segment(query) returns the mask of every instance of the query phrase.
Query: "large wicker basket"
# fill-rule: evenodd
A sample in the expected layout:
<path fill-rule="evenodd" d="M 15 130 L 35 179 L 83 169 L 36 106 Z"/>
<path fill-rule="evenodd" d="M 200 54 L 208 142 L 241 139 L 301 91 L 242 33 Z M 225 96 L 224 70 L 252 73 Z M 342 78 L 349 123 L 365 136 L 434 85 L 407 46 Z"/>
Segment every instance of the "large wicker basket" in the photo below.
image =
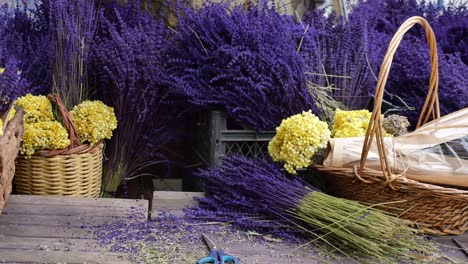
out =
<path fill-rule="evenodd" d="M 12 185 L 13 177 L 15 173 L 15 160 L 18 154 L 21 139 L 23 132 L 23 110 L 18 110 L 12 120 L 7 123 L 6 129 L 3 134 L 0 138 L 0 214 L 5 205 L 12 190 Z"/>
<path fill-rule="evenodd" d="M 27 158 L 21 155 L 17 158 L 17 165 L 14 183 L 16 192 L 21 194 L 42 195 L 61 195 L 91 197 L 99 197 L 101 184 L 102 170 L 102 153 L 103 145 L 101 142 L 91 145 L 81 145 L 74 126 L 71 117 L 57 95 L 49 95 L 49 99 L 57 105 L 70 136 L 70 148 L 62 150 L 50 150 L 36 151 L 31 157 Z"/>
<path fill-rule="evenodd" d="M 417 125 L 418 127 L 432 119 L 440 118 L 438 94 L 438 60 L 435 36 L 430 26 L 424 18 L 418 17 L 412 17 L 403 23 L 394 36 L 390 43 L 382 64 L 377 85 L 373 111 L 365 139 L 359 168 L 339 168 L 319 166 L 314 166 L 325 178 L 331 192 L 336 196 L 356 200 L 368 204 L 388 204 L 380 208 L 399 215 L 400 217 L 414 221 L 419 224 L 426 232 L 439 235 L 461 234 L 468 229 L 468 191 L 423 183 L 409 179 L 404 175 L 396 175 L 392 173 L 383 141 L 383 135 L 381 109 L 385 86 L 394 54 L 405 33 L 415 24 L 421 24 L 425 30 L 426 37 L 430 47 L 431 75 L 428 93 L 422 112 Z M 377 144 L 380 156 L 381 170 L 373 170 L 365 167 L 368 152 L 373 143 Z M 389 201 L 399 201 L 389 205 Z"/>

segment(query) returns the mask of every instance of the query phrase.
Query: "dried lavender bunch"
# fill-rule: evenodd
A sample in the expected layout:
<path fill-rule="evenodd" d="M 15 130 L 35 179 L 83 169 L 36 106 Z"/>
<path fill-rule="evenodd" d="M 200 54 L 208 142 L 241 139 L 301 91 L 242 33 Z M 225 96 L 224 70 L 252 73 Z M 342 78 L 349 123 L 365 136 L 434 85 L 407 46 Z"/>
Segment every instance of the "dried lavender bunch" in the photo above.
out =
<path fill-rule="evenodd" d="M 360 1 L 350 14 L 355 19 L 363 16 L 372 21 L 371 28 L 387 34 L 391 36 L 405 20 L 412 16 L 422 16 L 428 21 L 433 29 L 438 41 L 438 45 L 442 50 L 444 54 L 451 54 L 460 53 L 466 65 L 466 47 L 467 43 L 466 34 L 468 19 L 468 8 L 460 2 L 454 1 L 449 1 L 442 8 L 430 1 L 400 0 L 379 0 L 375 1 Z M 422 28 L 415 27 L 408 33 L 406 38 L 413 36 L 419 39 L 422 32 Z"/>
<path fill-rule="evenodd" d="M 248 125 L 258 130 L 271 130 L 281 123 L 282 119 L 305 110 L 314 109 L 312 97 L 307 91 L 305 84 L 304 62 L 297 52 L 299 40 L 297 32 L 302 30 L 298 24 L 293 21 L 292 17 L 280 15 L 274 9 L 262 2 L 248 9 L 236 5 L 231 11 L 226 3 L 206 3 L 198 11 L 193 7 L 178 6 L 180 14 L 173 47 L 167 54 L 165 67 L 172 84 L 171 88 L 185 101 L 203 108 L 215 107 L 225 109 L 228 115 L 238 122 Z"/>
<path fill-rule="evenodd" d="M 466 45 L 460 33 L 466 30 L 467 11 L 465 7 L 457 7 L 451 6 L 445 10 L 441 10 L 432 5 L 425 2 L 418 3 L 413 0 L 380 0 L 374 1 L 361 2 L 352 12 L 349 17 L 349 23 L 364 20 L 368 21 L 368 34 L 379 36 L 380 42 L 389 43 L 393 35 L 401 24 L 409 17 L 416 15 L 425 17 L 431 25 L 437 38 L 440 43 L 438 51 L 439 55 L 439 70 L 440 74 L 439 85 L 439 95 L 442 114 L 446 114 L 468 106 L 468 92 L 464 76 L 468 73 L 468 67 L 461 59 L 459 51 L 466 50 Z M 386 88 L 387 94 L 386 100 L 395 108 L 404 109 L 404 114 L 408 116 L 410 123 L 415 125 L 426 96 L 430 72 L 430 65 L 428 49 L 422 27 L 416 26 L 407 33 L 395 55 Z M 444 21 L 453 21 L 455 16 L 458 22 L 449 25 Z M 451 30 L 458 32 L 454 40 L 452 39 Z M 452 49 L 454 53 L 444 53 L 444 51 L 451 52 Z"/>
<path fill-rule="evenodd" d="M 407 117 L 399 115 L 394 114 L 387 117 L 383 118 L 382 122 L 382 126 L 385 131 L 390 134 L 394 136 L 397 136 L 402 135 L 408 132 L 408 128 L 410 124 Z"/>
<path fill-rule="evenodd" d="M 106 193 L 113 194 L 124 179 L 129 179 L 145 175 L 152 175 L 146 173 L 144 169 L 157 164 L 166 163 L 162 148 L 172 137 L 172 126 L 176 114 L 165 105 L 168 91 L 163 84 L 162 59 L 162 53 L 168 45 L 168 30 L 161 21 L 146 12 L 140 11 L 134 13 L 128 10 L 135 10 L 137 2 L 101 11 L 101 24 L 93 47 L 92 56 L 93 63 L 92 67 L 94 86 L 97 92 L 96 96 L 108 105 L 114 107 L 118 122 L 118 126 L 112 138 L 106 147 L 106 154 L 107 160 L 104 164 L 103 183 L 103 189 Z M 126 15 L 124 19 L 121 14 Z"/>
<path fill-rule="evenodd" d="M 361 205 L 356 202 L 329 196 L 308 185 L 297 178 L 292 178 L 284 174 L 273 164 L 265 160 L 253 159 L 237 156 L 232 156 L 225 159 L 222 165 L 216 168 L 198 172 L 198 176 L 206 181 L 206 197 L 199 200 L 202 208 L 214 212 L 206 215 L 210 220 L 216 220 L 219 212 L 224 217 L 230 213 L 230 220 L 237 224 L 246 225 L 242 222 L 246 217 L 245 212 L 250 212 L 261 219 L 269 219 L 273 225 L 281 226 L 285 224 L 300 230 L 314 242 L 319 241 L 352 258 L 359 259 L 359 263 L 367 262 L 372 263 L 394 263 L 398 261 L 412 261 L 410 250 L 426 253 L 432 253 L 434 249 L 432 245 L 428 244 L 415 235 L 418 231 L 407 226 L 409 222 L 388 215 L 378 210 Z M 261 222 L 250 221 L 246 224 L 255 224 Z"/>
<path fill-rule="evenodd" d="M 15 100 L 19 97 L 24 95 L 31 91 L 30 88 L 30 84 L 21 74 L 18 66 L 18 62 L 14 59 L 9 59 L 6 64 L 3 73 L 0 73 L 0 117 L 10 108 L 14 100 Z"/>
<path fill-rule="evenodd" d="M 49 33 L 48 12 L 47 5 L 43 2 L 38 2 L 34 8 L 28 7 L 9 9 L 4 6 L 0 7 L 0 67 L 5 65 L 9 59 L 15 59 L 17 67 L 21 72 L 21 76 L 27 80 L 30 84 L 32 93 L 46 93 L 50 91 L 51 77 L 50 60 L 52 52 Z"/>
<path fill-rule="evenodd" d="M 433 26 L 435 28 L 438 44 L 445 54 L 452 54 L 459 53 L 460 57 L 464 64 L 468 65 L 468 20 L 468 7 L 465 5 L 454 6 L 456 5 L 448 5 L 442 14 L 438 16 L 436 22 Z"/>
<path fill-rule="evenodd" d="M 289 210 L 290 202 L 278 200 L 266 199 L 262 197 L 261 192 L 270 192 L 270 186 L 274 188 L 284 182 L 288 182 L 288 187 L 282 191 L 277 190 L 270 195 L 282 199 L 283 195 L 276 195 L 277 192 L 288 192 L 288 199 L 296 201 L 307 194 L 308 190 L 320 191 L 297 178 L 288 179 L 286 175 L 277 168 L 274 164 L 269 162 L 252 160 L 240 157 L 230 157 L 223 161 L 223 165 L 216 169 L 200 171 L 194 175 L 205 180 L 205 188 L 206 196 L 202 198 L 193 198 L 198 201 L 199 205 L 195 208 L 185 209 L 185 215 L 194 219 L 206 219 L 212 221 L 227 222 L 234 226 L 245 230 L 249 230 L 278 237 L 292 241 L 302 240 L 305 236 L 305 232 L 294 227 L 291 223 L 289 218 L 285 218 L 282 214 L 277 214 L 276 209 L 281 210 Z M 243 184 L 241 179 L 228 182 L 226 186 L 221 189 L 217 189 L 218 184 L 211 185 L 213 181 L 222 180 L 229 177 L 236 177 L 240 175 L 253 177 Z M 266 179 L 265 186 L 252 193 L 253 189 L 258 188 L 256 185 L 248 190 L 250 182 L 256 178 L 256 175 L 260 175 L 259 181 Z M 240 165 L 240 171 L 234 173 L 233 166 Z M 246 170 L 249 165 L 252 165 L 247 172 Z M 246 185 L 240 188 L 236 185 Z"/>
<path fill-rule="evenodd" d="M 367 17 L 357 17 L 351 22 L 340 20 L 336 23 L 336 18 L 332 16 L 326 18 L 321 11 L 309 11 L 304 17 L 302 22 L 307 31 L 303 38 L 300 52 L 306 61 L 306 73 L 308 82 L 317 87 L 324 87 L 321 92 L 342 104 L 341 108 L 350 109 L 362 109 L 367 107 L 371 99 L 371 94 L 376 84 L 375 74 L 382 59 L 384 50 L 387 44 L 382 42 L 380 35 L 370 32 Z M 326 119 L 331 119 L 330 115 L 326 114 Z"/>
<path fill-rule="evenodd" d="M 50 19 L 50 26 L 53 49 L 52 72 L 53 84 L 52 88 L 53 92 L 59 94 L 66 107 L 69 109 L 85 100 L 90 98 L 92 92 L 88 86 L 87 77 L 90 49 L 95 34 L 97 29 L 98 18 L 94 0 L 49 0 L 48 4 Z"/>

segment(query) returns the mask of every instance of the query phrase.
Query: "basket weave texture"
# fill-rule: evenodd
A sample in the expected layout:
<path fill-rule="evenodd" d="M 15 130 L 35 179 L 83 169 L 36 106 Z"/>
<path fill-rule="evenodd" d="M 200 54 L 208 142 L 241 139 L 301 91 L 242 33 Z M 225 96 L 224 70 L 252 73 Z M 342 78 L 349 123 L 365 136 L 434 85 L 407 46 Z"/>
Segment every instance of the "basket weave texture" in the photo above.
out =
<path fill-rule="evenodd" d="M 15 180 L 15 189 L 19 194 L 42 195 L 60 195 L 90 197 L 99 197 L 100 193 L 102 172 L 103 142 L 99 142 L 91 145 L 81 144 L 80 142 L 70 115 L 57 95 L 48 95 L 49 99 L 57 105 L 65 125 L 70 135 L 70 148 L 61 150 L 45 150 L 37 151 L 29 158 L 20 155 L 17 160 Z"/>
<path fill-rule="evenodd" d="M 12 120 L 8 122 L 6 129 L 4 132 L 3 136 L 0 136 L 0 214 L 7 201 L 12 190 L 12 183 L 15 172 L 15 160 L 18 154 L 20 146 L 21 138 L 23 134 L 23 110 L 18 110 Z"/>
<path fill-rule="evenodd" d="M 431 73 L 428 95 L 424 104 L 417 126 L 418 127 L 429 121 L 440 117 L 439 102 L 437 91 L 438 87 L 438 60 L 435 36 L 428 22 L 423 17 L 411 17 L 403 23 L 395 34 L 390 43 L 382 64 L 375 93 L 374 107 L 364 142 L 360 166 L 353 168 L 338 168 L 315 165 L 314 168 L 324 175 L 331 192 L 337 196 L 358 201 L 367 204 L 380 204 L 387 203 L 382 209 L 418 223 L 427 233 L 439 235 L 459 235 L 468 230 L 468 191 L 419 182 L 414 180 L 408 179 L 406 174 L 393 174 L 384 143 L 384 136 L 382 125 L 381 109 L 385 86 L 394 54 L 405 33 L 414 25 L 419 24 L 424 28 L 430 49 Z M 373 170 L 365 167 L 366 159 L 372 144 L 377 144 L 380 157 L 381 170 Z M 392 201 L 396 203 L 387 204 Z"/>

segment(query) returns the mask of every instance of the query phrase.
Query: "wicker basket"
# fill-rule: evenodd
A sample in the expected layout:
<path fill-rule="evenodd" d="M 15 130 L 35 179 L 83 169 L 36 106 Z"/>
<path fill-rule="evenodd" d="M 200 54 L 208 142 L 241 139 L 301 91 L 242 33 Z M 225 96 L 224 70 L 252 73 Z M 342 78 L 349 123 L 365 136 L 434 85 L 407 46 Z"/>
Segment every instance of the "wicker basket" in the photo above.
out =
<path fill-rule="evenodd" d="M 17 160 L 17 166 L 14 183 L 16 191 L 21 194 L 42 195 L 61 195 L 91 197 L 99 197 L 100 193 L 102 172 L 102 153 L 103 145 L 101 142 L 91 145 L 81 145 L 70 115 L 62 103 L 59 97 L 55 95 L 49 95 L 49 99 L 57 105 L 61 114 L 70 136 L 70 148 L 62 150 L 49 150 L 37 151 L 29 158 L 20 155 Z"/>
<path fill-rule="evenodd" d="M 12 185 L 13 177 L 15 173 L 15 160 L 18 154 L 21 138 L 23 134 L 23 110 L 18 110 L 15 115 L 13 119 L 9 121 L 4 132 L 3 136 L 0 136 L 0 214 L 5 205 L 12 190 Z"/>
<path fill-rule="evenodd" d="M 325 178 L 327 184 L 330 188 L 330 192 L 337 196 L 355 200 L 368 204 L 379 204 L 394 201 L 398 202 L 385 206 L 380 207 L 385 210 L 400 215 L 400 217 L 414 221 L 419 224 L 428 233 L 439 235 L 460 235 L 468 229 L 468 191 L 422 183 L 405 177 L 406 175 L 396 175 L 392 173 L 383 138 L 381 110 L 384 89 L 394 54 L 405 33 L 415 24 L 421 24 L 425 30 L 426 37 L 430 47 L 431 69 L 431 75 L 428 93 L 422 112 L 417 125 L 418 127 L 432 119 L 440 118 L 438 94 L 438 60 L 434 33 L 426 20 L 420 17 L 412 17 L 403 23 L 394 36 L 390 43 L 382 64 L 377 85 L 373 111 L 365 139 L 359 168 L 339 168 L 319 166 L 314 166 Z M 377 143 L 380 157 L 381 170 L 374 170 L 364 167 L 372 143 Z"/>

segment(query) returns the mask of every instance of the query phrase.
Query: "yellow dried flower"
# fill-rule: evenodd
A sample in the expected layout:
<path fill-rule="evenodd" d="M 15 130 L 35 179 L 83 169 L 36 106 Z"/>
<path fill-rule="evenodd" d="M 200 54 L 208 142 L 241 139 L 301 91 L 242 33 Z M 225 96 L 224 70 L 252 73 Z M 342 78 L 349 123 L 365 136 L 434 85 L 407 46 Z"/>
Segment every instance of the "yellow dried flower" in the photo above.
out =
<path fill-rule="evenodd" d="M 285 163 L 284 168 L 290 173 L 296 174 L 296 169 L 308 167 L 312 164 L 312 158 L 316 151 L 327 146 L 327 143 L 330 138 L 330 132 L 328 128 L 327 123 L 322 121 L 310 111 L 305 112 L 292 116 L 283 120 L 280 126 L 276 128 L 276 136 L 269 142 L 268 150 L 274 161 L 281 161 Z"/>
<path fill-rule="evenodd" d="M 367 110 L 357 110 L 345 111 L 337 109 L 335 113 L 334 122 L 332 129 L 332 137 L 337 138 L 360 137 L 364 137 L 366 134 L 372 113 Z M 392 136 L 390 135 L 384 131 L 384 136 Z"/>
<path fill-rule="evenodd" d="M 89 101 L 87 100 L 76 106 L 70 112 L 78 134 L 82 143 L 87 142 L 92 143 L 96 143 L 101 140 L 111 138 L 113 130 L 117 128 L 117 120 L 113 108 L 107 106 L 100 101 Z"/>
<path fill-rule="evenodd" d="M 345 111 L 337 109 L 335 113 L 334 123 L 332 129 L 332 137 L 340 138 L 353 137 L 361 137 L 365 136 L 369 123 L 372 113 L 367 110 L 361 110 Z"/>
<path fill-rule="evenodd" d="M 38 96 L 30 95 L 32 94 L 28 94 L 24 96 L 17 99 L 14 104 L 15 105 L 22 108 L 24 111 L 24 116 L 23 120 L 25 124 L 31 124 L 36 122 L 47 121 L 54 121 L 54 116 L 52 111 L 52 107 L 51 103 L 47 97 L 42 95 Z"/>
<path fill-rule="evenodd" d="M 24 128 L 24 132 L 21 146 L 20 153 L 26 157 L 30 157 L 37 150 L 50 150 L 63 149 L 69 146 L 70 142 L 67 130 L 60 123 L 56 121 L 44 121 L 40 122 L 30 124 L 25 123 Z"/>
<path fill-rule="evenodd" d="M 5 69 L 0 67 L 0 74 L 2 74 L 3 73 Z"/>

